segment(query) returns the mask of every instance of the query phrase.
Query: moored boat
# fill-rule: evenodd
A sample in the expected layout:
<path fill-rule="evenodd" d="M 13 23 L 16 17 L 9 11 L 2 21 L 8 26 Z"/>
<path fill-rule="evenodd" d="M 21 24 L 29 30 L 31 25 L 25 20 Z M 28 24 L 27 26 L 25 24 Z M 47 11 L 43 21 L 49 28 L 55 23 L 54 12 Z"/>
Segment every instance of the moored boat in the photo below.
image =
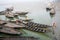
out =
<path fill-rule="evenodd" d="M 20 25 L 12 23 L 8 23 L 4 25 L 5 27 L 14 28 L 24 28 L 26 26 L 21 24 Z"/>
<path fill-rule="evenodd" d="M 44 28 L 51 27 L 51 26 L 43 24 L 36 23 L 32 22 L 28 22 L 27 24 L 26 22 L 26 25 L 31 26 L 36 26 L 42 28 Z"/>
<path fill-rule="evenodd" d="M 29 13 L 27 12 L 16 12 L 16 14 L 23 15 L 25 15 Z"/>
<path fill-rule="evenodd" d="M 19 32 L 14 29 L 6 27 L 2 27 L 1 29 L 0 27 L 0 31 L 1 33 L 12 34 L 21 34 L 21 32 Z"/>
<path fill-rule="evenodd" d="M 49 28 L 53 26 L 43 25 L 45 24 L 40 24 L 32 22 L 27 22 L 29 23 L 25 24 L 26 26 L 27 24 L 26 29 L 33 31 L 40 32 L 48 32 L 49 31 L 48 27 Z"/>

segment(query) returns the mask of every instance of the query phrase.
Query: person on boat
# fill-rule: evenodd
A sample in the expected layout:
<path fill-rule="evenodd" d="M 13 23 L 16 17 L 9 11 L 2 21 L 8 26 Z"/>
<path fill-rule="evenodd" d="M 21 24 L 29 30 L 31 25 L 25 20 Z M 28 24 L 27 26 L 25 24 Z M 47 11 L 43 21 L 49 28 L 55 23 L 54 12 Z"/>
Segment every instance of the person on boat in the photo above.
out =
<path fill-rule="evenodd" d="M 55 7 L 53 2 L 49 2 L 46 8 L 47 11 L 49 11 Z"/>
<path fill-rule="evenodd" d="M 54 15 L 55 13 L 55 9 L 54 8 L 50 10 L 50 15 Z"/>

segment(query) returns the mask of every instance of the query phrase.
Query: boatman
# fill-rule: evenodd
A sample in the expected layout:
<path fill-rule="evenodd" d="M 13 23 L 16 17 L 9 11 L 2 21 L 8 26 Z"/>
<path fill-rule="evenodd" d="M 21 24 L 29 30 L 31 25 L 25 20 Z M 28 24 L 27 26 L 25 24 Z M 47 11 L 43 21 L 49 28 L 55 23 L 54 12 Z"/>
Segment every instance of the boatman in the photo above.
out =
<path fill-rule="evenodd" d="M 55 13 L 55 9 L 53 7 L 50 11 L 50 15 L 54 15 Z"/>
<path fill-rule="evenodd" d="M 47 11 L 49 11 L 55 7 L 53 2 L 49 2 L 46 8 Z"/>

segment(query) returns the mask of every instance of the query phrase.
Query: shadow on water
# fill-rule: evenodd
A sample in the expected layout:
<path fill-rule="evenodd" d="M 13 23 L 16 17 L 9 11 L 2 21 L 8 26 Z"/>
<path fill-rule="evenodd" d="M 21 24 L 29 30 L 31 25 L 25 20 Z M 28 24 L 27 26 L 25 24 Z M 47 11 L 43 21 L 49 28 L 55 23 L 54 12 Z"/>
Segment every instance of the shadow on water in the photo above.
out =
<path fill-rule="evenodd" d="M 55 15 L 56 14 L 52 15 L 50 13 L 50 17 L 53 18 Z"/>
<path fill-rule="evenodd" d="M 16 36 L 21 36 L 17 34 L 12 34 L 4 33 L 0 32 L 0 37 L 5 37 Z"/>

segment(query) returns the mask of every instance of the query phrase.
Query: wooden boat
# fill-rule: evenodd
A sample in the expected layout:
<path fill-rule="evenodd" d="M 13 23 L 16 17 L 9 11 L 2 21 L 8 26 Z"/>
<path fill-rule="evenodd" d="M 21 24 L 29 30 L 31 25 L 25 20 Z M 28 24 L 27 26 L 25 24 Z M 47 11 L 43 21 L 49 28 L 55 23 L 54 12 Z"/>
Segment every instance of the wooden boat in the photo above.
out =
<path fill-rule="evenodd" d="M 14 28 L 24 28 L 26 26 L 21 24 L 20 25 L 12 23 L 8 23 L 4 25 L 5 27 Z"/>
<path fill-rule="evenodd" d="M 20 24 L 13 23 L 8 21 L 0 20 L 0 26 L 2 26 L 12 28 L 25 28 L 25 25 L 22 23 L 18 23 Z"/>
<path fill-rule="evenodd" d="M 47 32 L 47 29 L 43 28 L 36 27 L 28 26 L 27 25 L 26 29 L 37 32 Z"/>
<path fill-rule="evenodd" d="M 0 31 L 1 33 L 12 34 L 21 34 L 21 32 L 19 32 L 14 29 L 6 27 L 2 27 L 1 29 L 0 27 Z"/>
<path fill-rule="evenodd" d="M 32 22 L 28 22 L 28 23 L 24 25 L 26 25 L 26 29 L 33 31 L 40 32 L 47 32 L 49 27 L 53 27 L 52 26 L 44 25 L 45 24 L 40 24 Z"/>
<path fill-rule="evenodd" d="M 28 12 L 15 12 L 20 15 L 24 15 L 28 14 Z"/>
<path fill-rule="evenodd" d="M 36 26 L 42 28 L 43 28 L 52 27 L 44 24 L 35 23 L 33 22 L 29 22 L 27 23 L 26 24 L 26 25 L 31 26 Z"/>

